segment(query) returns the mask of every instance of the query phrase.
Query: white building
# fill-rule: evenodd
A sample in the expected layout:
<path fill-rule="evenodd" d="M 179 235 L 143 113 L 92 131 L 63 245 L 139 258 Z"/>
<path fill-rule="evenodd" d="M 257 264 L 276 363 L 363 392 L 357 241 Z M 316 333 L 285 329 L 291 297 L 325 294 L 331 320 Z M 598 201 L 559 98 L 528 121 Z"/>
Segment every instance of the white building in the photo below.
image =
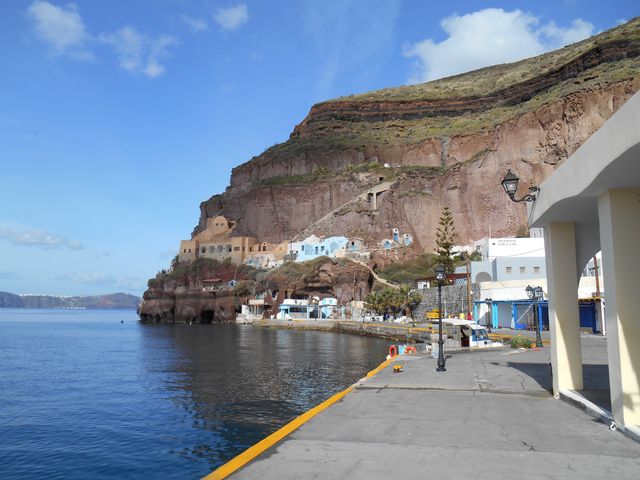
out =
<path fill-rule="evenodd" d="M 546 278 L 544 240 L 543 238 L 528 238 L 485 238 L 471 244 L 470 249 L 482 255 L 482 260 L 471 262 L 471 279 L 472 283 L 491 282 L 498 282 L 516 280 L 534 280 Z"/>

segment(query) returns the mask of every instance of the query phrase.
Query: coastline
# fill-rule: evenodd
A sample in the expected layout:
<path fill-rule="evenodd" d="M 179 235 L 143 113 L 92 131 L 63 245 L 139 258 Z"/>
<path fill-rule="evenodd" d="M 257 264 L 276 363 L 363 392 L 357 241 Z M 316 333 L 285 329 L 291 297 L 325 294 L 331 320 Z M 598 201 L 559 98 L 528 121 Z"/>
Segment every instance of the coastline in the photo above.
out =
<path fill-rule="evenodd" d="M 384 369 L 390 364 L 395 361 L 395 357 L 384 361 L 374 369 L 367 373 L 367 375 L 352 385 L 299 416 L 278 430 L 221 466 L 206 476 L 201 480 L 221 480 L 228 477 L 283 440 L 289 435 L 302 426 L 314 417 L 336 403 L 340 401 L 357 387 L 361 385 Z"/>
<path fill-rule="evenodd" d="M 404 325 L 382 322 L 357 322 L 349 321 L 317 320 L 313 319 L 305 320 L 298 320 L 262 319 L 247 324 L 259 327 L 266 328 L 274 328 L 300 330 L 321 331 L 325 331 L 375 337 L 390 340 L 398 341 L 427 342 L 430 338 L 431 329 L 426 327 Z"/>

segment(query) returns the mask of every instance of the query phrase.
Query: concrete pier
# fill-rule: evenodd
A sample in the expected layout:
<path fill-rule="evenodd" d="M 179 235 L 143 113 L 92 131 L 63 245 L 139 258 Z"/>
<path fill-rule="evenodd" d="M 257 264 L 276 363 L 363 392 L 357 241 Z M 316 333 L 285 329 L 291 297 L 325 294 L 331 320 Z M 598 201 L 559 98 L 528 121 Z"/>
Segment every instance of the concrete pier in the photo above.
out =
<path fill-rule="evenodd" d="M 396 374 L 390 366 L 360 382 L 338 399 L 231 475 L 232 479 L 287 479 L 312 478 L 316 479 L 439 478 L 524 478 L 637 479 L 640 471 L 640 444 L 596 421 L 584 411 L 552 396 L 549 347 L 535 351 L 500 350 L 453 354 L 447 358 L 447 372 L 436 372 L 435 360 L 425 355 L 396 357 L 392 365 L 403 364 L 402 372 Z M 583 362 L 595 368 L 584 368 L 584 387 L 608 388 L 605 341 L 600 337 L 583 337 Z"/>

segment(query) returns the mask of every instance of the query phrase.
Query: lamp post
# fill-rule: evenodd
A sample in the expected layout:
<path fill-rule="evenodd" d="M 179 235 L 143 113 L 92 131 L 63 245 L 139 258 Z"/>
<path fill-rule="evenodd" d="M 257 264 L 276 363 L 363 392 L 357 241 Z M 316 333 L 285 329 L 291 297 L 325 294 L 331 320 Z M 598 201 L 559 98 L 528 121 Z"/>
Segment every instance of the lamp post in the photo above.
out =
<path fill-rule="evenodd" d="M 534 319 L 536 331 L 536 347 L 540 348 L 543 347 L 540 330 L 540 321 L 538 311 L 538 302 L 543 299 L 544 294 L 541 286 L 532 287 L 528 285 L 525 290 L 529 299 L 533 301 L 534 309 Z"/>
<path fill-rule="evenodd" d="M 438 342 L 439 348 L 437 364 L 437 368 L 436 371 L 446 371 L 445 364 L 445 360 L 443 350 L 442 327 L 442 309 L 441 294 L 442 284 L 446 277 L 446 274 L 444 266 L 440 264 L 435 267 L 435 274 L 438 285 L 438 316 L 439 334 L 439 338 Z"/>
<path fill-rule="evenodd" d="M 488 297 L 489 298 L 485 298 L 485 302 L 487 305 L 488 309 L 488 313 L 489 319 L 488 317 L 487 325 L 489 332 L 490 333 L 491 333 L 492 325 L 492 305 L 493 301 L 492 298 Z"/>
<path fill-rule="evenodd" d="M 536 193 L 539 191 L 539 187 L 535 186 L 529 186 L 529 192 L 530 193 L 519 199 L 516 199 L 515 196 L 519 182 L 519 178 L 508 169 L 508 171 L 501 183 L 505 191 L 509 197 L 513 202 L 531 202 L 535 201 L 536 197 Z"/>

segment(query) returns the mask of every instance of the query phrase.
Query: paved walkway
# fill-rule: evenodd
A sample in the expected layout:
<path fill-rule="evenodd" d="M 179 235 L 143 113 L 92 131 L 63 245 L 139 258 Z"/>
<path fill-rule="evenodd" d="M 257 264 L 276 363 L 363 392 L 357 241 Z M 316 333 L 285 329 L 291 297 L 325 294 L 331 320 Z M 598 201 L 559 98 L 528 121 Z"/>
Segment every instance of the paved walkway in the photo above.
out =
<path fill-rule="evenodd" d="M 465 479 L 519 478 L 633 479 L 640 479 L 640 444 L 594 420 L 582 411 L 560 400 L 554 400 L 550 393 L 549 348 L 523 352 L 509 350 L 476 352 L 451 355 L 447 361 L 447 372 L 435 372 L 435 360 L 426 356 L 398 357 L 397 363 L 403 364 L 403 371 L 397 374 L 389 367 L 359 385 L 341 401 L 319 414 L 278 444 L 232 475 L 232 479 L 341 479 L 416 478 Z M 583 342 L 583 356 L 586 365 L 602 365 L 604 339 L 590 338 Z M 595 369 L 587 383 L 602 382 L 603 369 Z"/>

